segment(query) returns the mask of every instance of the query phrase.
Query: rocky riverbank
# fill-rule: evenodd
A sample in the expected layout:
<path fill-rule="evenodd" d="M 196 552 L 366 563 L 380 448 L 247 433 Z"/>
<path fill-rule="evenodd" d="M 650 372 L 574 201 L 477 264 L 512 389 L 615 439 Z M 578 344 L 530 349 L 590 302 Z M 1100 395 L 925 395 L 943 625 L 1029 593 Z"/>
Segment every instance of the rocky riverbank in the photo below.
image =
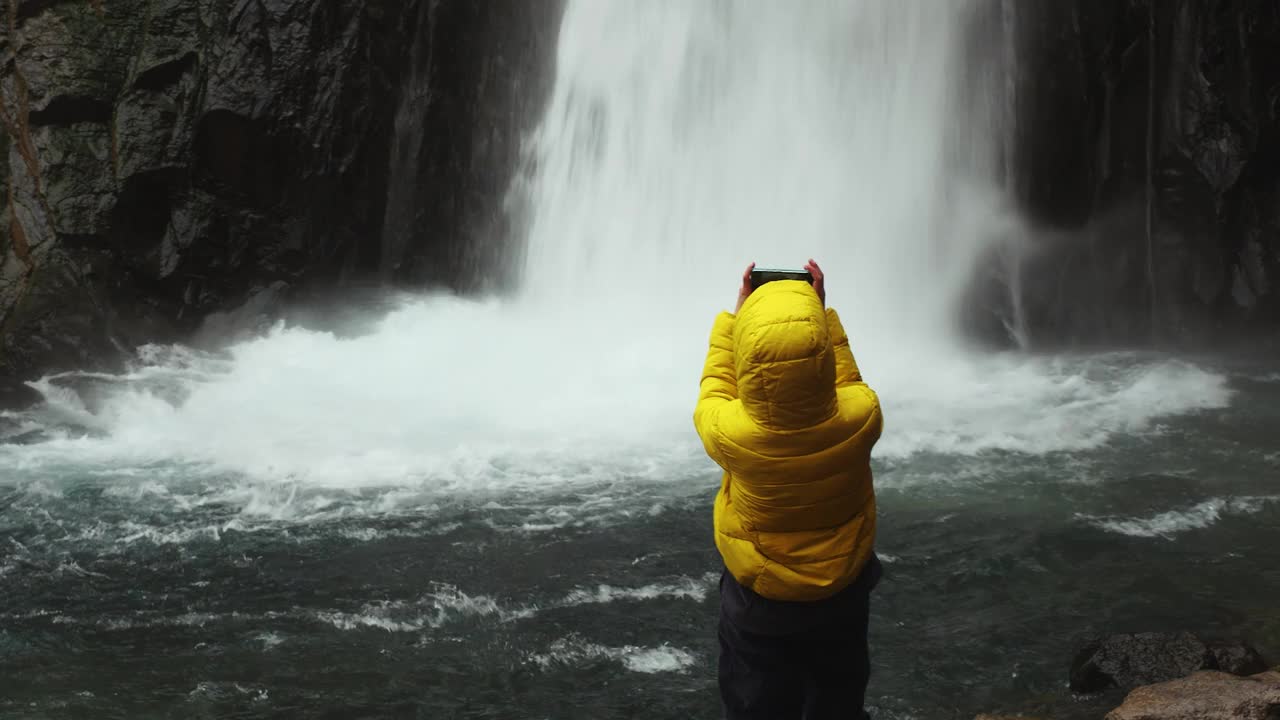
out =
<path fill-rule="evenodd" d="M 1124 691 L 1123 703 L 1105 715 L 1104 720 L 1280 720 L 1280 667 L 1271 668 L 1254 647 L 1240 641 L 1204 640 L 1189 632 L 1121 634 L 1091 640 L 1078 650 L 1070 668 L 1069 689 L 1079 697 Z M 1048 715 L 1006 715 L 982 714 L 974 720 L 1051 720 Z"/>

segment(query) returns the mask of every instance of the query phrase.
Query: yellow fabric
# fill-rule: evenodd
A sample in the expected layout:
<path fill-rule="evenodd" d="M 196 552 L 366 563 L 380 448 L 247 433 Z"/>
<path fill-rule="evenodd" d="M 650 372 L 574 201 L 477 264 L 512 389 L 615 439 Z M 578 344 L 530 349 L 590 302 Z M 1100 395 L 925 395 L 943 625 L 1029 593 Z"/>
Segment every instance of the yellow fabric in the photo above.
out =
<path fill-rule="evenodd" d="M 715 319 L 693 422 L 708 454 L 724 471 L 714 510 L 716 543 L 727 568 L 740 583 L 768 599 L 810 602 L 836 594 L 858 577 L 873 549 L 877 513 L 869 457 L 883 427 L 878 397 L 862 380 L 837 312 L 826 309 L 810 284 L 795 280 L 766 283 L 752 293 L 737 316 L 724 311 Z"/>

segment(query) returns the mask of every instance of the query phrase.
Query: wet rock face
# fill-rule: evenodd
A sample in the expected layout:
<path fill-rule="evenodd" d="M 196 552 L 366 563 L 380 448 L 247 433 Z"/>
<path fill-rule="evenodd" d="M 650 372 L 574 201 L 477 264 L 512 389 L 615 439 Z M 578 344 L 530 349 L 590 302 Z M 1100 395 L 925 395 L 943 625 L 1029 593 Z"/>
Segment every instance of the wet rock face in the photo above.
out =
<path fill-rule="evenodd" d="M 325 2 L 321 0 L 112 0 L 5 0 L 0 18 L 0 173 L 7 189 L 0 210 L 0 377 L 16 378 L 39 369 L 91 365 L 137 343 L 183 336 L 209 314 L 240 305 L 261 289 L 287 286 L 292 292 L 372 278 L 444 282 L 465 289 L 491 270 L 465 252 L 483 230 L 493 254 L 502 232 L 476 220 L 496 214 L 524 132 L 533 123 L 549 76 L 561 0 L 441 0 Z M 402 224 L 404 234 L 390 253 L 382 238 L 388 221 Z M 388 188 L 394 181 L 411 201 L 389 213 Z M 421 100 L 414 124 L 397 126 L 410 95 Z M 408 137 L 416 150 L 410 158 L 399 152 Z"/>
<path fill-rule="evenodd" d="M 1121 634 L 1093 640 L 1080 649 L 1073 660 L 1070 672 L 1070 686 L 1073 692 L 1093 693 L 1116 687 L 1127 689 L 1182 678 L 1200 670 L 1216 670 L 1236 675 L 1250 675 L 1265 671 L 1268 666 L 1254 648 L 1242 643 L 1217 640 L 1205 641 L 1190 633 L 1151 633 Z"/>
<path fill-rule="evenodd" d="M 1129 688 L 1183 677 L 1210 665 L 1212 657 L 1204 643 L 1189 633 L 1169 634 L 1144 633 L 1129 635 L 1117 635 L 1090 643 L 1077 654 L 1071 670 L 1070 687 L 1074 692 L 1091 693 L 1114 687 Z"/>
<path fill-rule="evenodd" d="M 382 238 L 381 269 L 384 278 L 415 285 L 444 286 L 462 292 L 506 288 L 514 279 L 511 242 L 519 219 L 500 210 L 521 157 L 523 135 L 534 126 L 552 89 L 551 67 L 564 0 L 435 1 L 421 7 L 419 25 L 427 29 L 414 40 L 405 69 L 409 89 L 398 101 Z M 435 236 L 442 241 L 423 243 L 419 238 Z M 476 48 L 488 48 L 482 58 L 475 57 Z"/>
<path fill-rule="evenodd" d="M 1247 332 L 1280 326 L 1280 5 L 1269 0 L 1034 0 L 1012 3 L 1017 32 L 1015 172 L 1010 182 L 1032 224 L 1022 265 L 1021 296 L 1030 337 L 1040 345 L 1098 342 L 1196 341 L 1232 331 Z M 989 285 L 976 296 L 988 300 L 993 293 Z"/>

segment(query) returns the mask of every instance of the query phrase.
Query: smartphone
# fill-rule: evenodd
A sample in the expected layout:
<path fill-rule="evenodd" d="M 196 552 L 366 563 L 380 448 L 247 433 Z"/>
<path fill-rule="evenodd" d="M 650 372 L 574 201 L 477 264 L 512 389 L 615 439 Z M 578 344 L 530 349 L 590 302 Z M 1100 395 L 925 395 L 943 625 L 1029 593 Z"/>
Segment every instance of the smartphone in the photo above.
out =
<path fill-rule="evenodd" d="M 805 270 L 800 270 L 769 268 L 756 268 L 751 271 L 750 278 L 751 286 L 753 290 L 768 282 L 779 280 L 799 280 L 812 284 L 814 279 L 811 273 Z"/>

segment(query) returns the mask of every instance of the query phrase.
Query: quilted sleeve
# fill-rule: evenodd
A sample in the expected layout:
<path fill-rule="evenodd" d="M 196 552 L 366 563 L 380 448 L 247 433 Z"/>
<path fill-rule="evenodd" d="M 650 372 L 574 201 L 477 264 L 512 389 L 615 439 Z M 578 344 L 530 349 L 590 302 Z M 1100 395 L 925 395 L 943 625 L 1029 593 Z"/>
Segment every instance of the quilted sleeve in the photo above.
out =
<path fill-rule="evenodd" d="M 836 388 L 863 382 L 860 372 L 850 348 L 849 340 L 836 311 L 832 308 L 828 307 L 826 311 L 828 330 L 831 339 L 836 362 Z"/>
<path fill-rule="evenodd" d="M 710 344 L 701 379 L 699 396 L 694 413 L 694 424 L 709 454 L 718 461 L 713 435 L 716 415 L 720 409 L 738 398 L 733 338 L 735 316 L 728 312 L 722 312 L 716 317 L 711 333 Z"/>

